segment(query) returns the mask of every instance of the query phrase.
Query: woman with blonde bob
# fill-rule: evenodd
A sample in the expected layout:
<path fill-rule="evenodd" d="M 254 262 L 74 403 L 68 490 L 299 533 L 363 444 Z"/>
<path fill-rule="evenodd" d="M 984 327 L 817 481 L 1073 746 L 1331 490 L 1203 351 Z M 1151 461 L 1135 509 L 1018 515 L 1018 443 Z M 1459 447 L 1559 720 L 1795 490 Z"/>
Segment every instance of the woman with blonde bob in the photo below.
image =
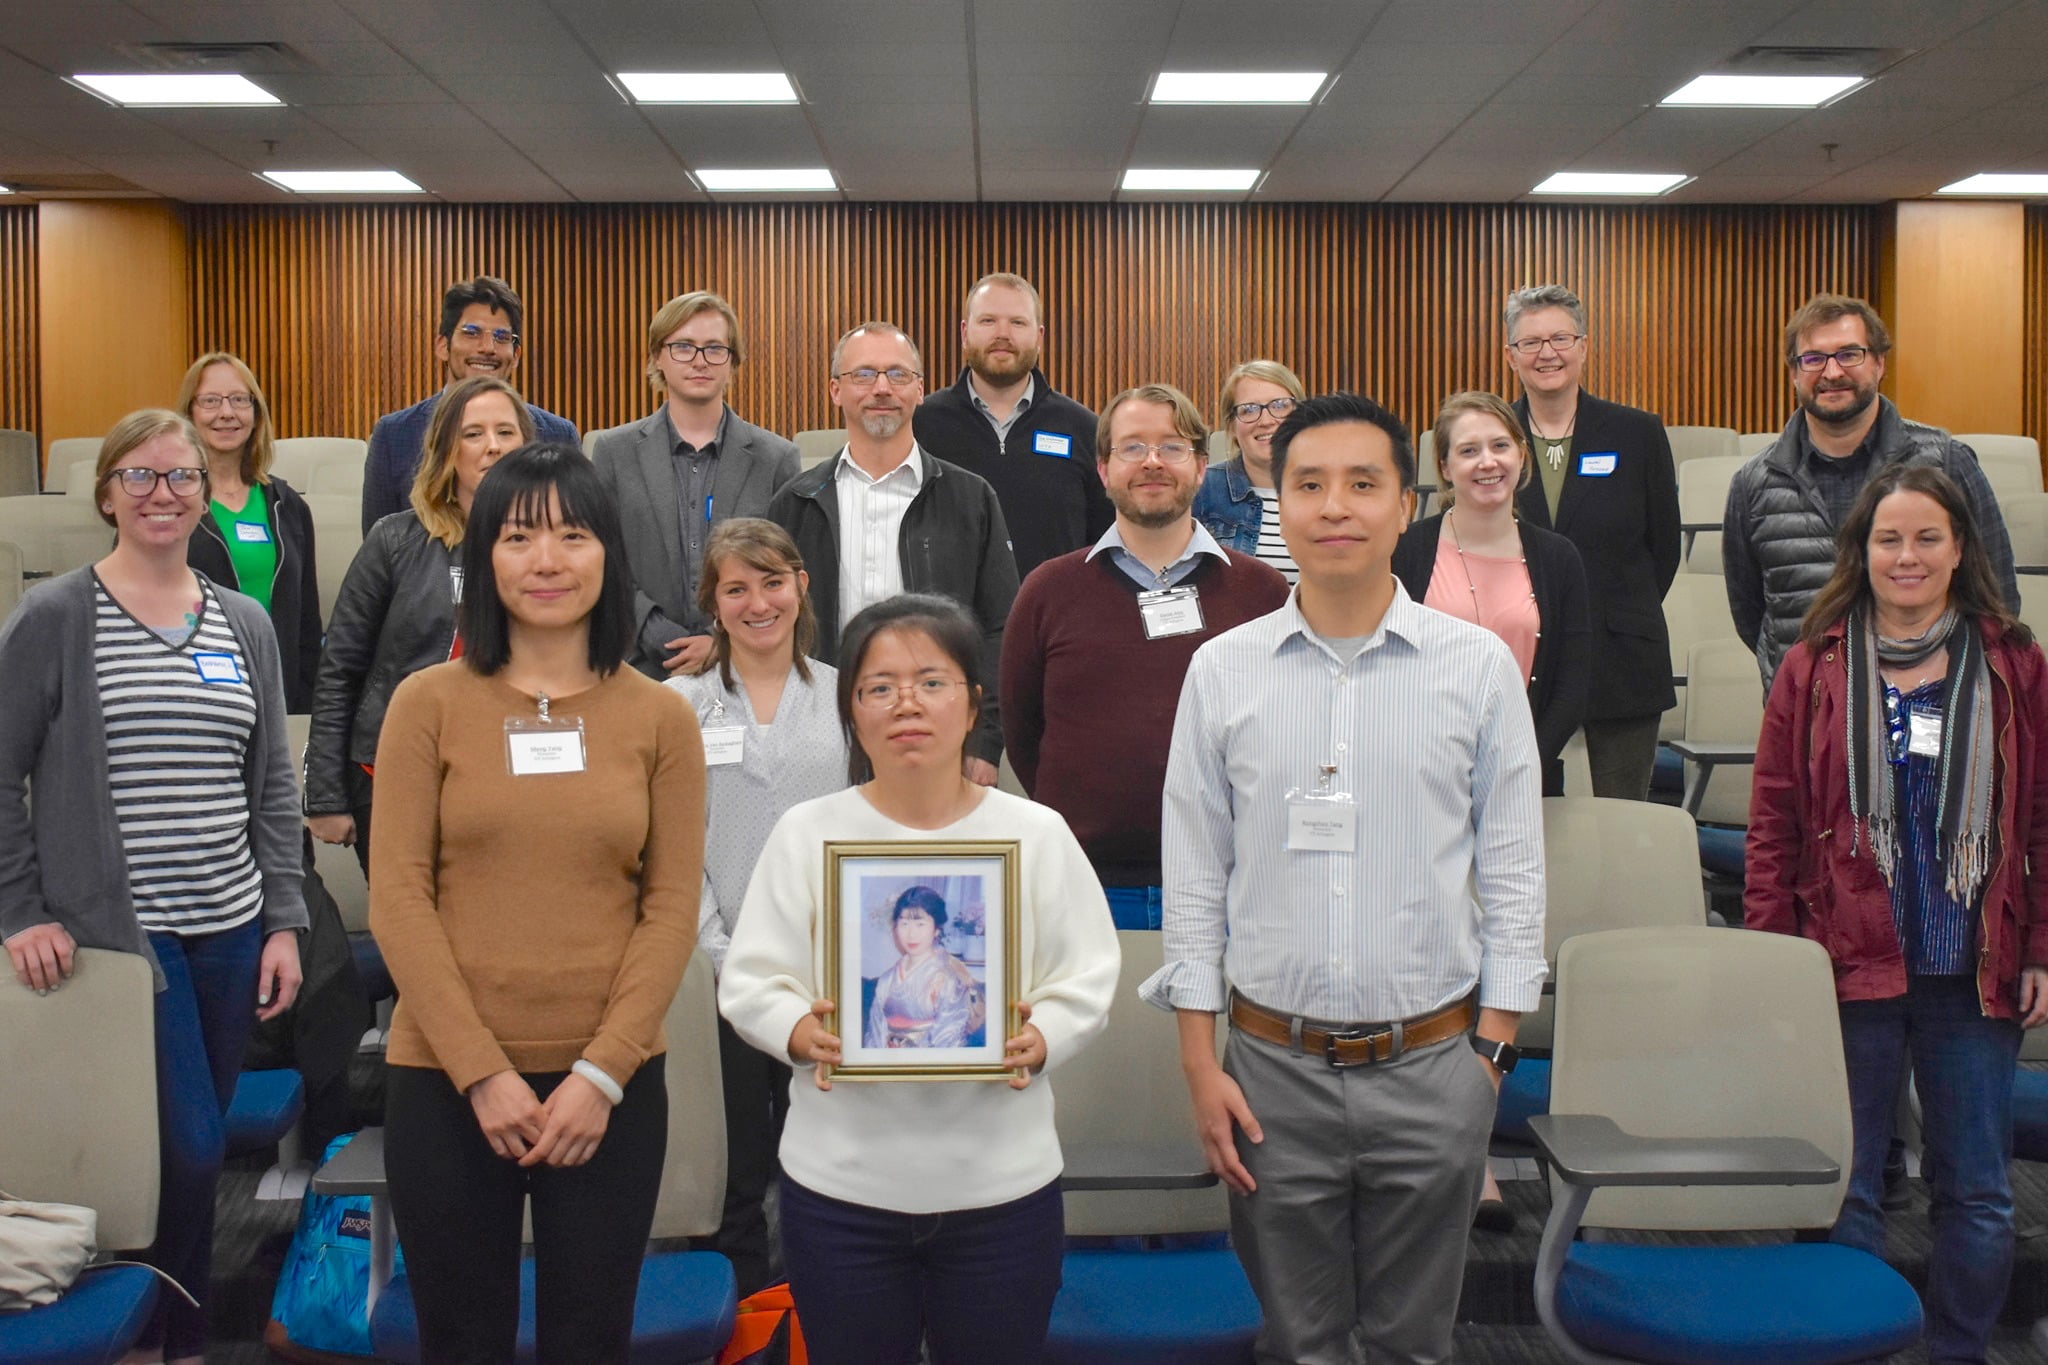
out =
<path fill-rule="evenodd" d="M 312 516 L 299 492 L 271 473 L 274 450 L 272 415 L 264 392 L 249 367 L 234 354 L 215 350 L 195 359 L 182 380 L 175 407 L 195 425 L 206 457 L 212 500 L 189 544 L 188 562 L 212 581 L 245 593 L 270 613 L 280 647 L 287 709 L 297 714 L 308 711 L 318 669 L 322 635 Z"/>
<path fill-rule="evenodd" d="M 1281 422 L 1306 395 L 1302 382 L 1289 368 L 1276 361 L 1261 359 L 1241 363 L 1225 377 L 1219 393 L 1216 430 L 1226 433 L 1234 454 L 1227 463 L 1209 468 L 1195 501 L 1192 514 L 1226 549 L 1255 556 L 1281 572 L 1292 585 L 1298 574 L 1279 532 L 1277 492 L 1272 473 L 1271 439 Z"/>
<path fill-rule="evenodd" d="M 760 853 L 777 821 L 793 806 L 847 786 L 846 741 L 837 716 L 837 670 L 807 657 L 818 633 L 803 560 L 785 529 L 764 519 L 739 517 L 712 527 L 698 584 L 698 607 L 711 624 L 711 651 L 697 673 L 667 681 L 694 706 L 707 739 L 708 830 L 698 942 L 720 972 Z M 764 1201 L 788 1104 L 789 1067 L 749 1045 L 721 1017 L 719 1031 L 728 1151 L 726 1203 L 715 1247 L 732 1261 L 742 1297 L 766 1285 L 773 1278 Z"/>
<path fill-rule="evenodd" d="M 134 953 L 151 962 L 156 979 L 154 1027 L 161 1192 L 156 1238 L 147 1258 L 198 1297 L 198 1305 L 165 1291 L 135 1358 L 197 1363 L 204 1355 L 216 1187 L 224 1153 L 224 1118 L 254 1023 L 289 1009 L 301 983 L 296 931 L 305 928 L 297 791 L 285 734 L 285 704 L 277 643 L 269 619 L 249 597 L 213 583 L 188 565 L 188 542 L 208 507 L 207 457 L 190 422 L 171 410 L 142 410 L 119 421 L 102 442 L 95 475 L 97 510 L 117 533 L 112 553 L 27 594 L 0 634 L 0 869 L 0 935 L 17 980 L 42 996 L 64 987 L 80 946 Z"/>
<path fill-rule="evenodd" d="M 469 506 L 485 473 L 503 456 L 534 439 L 531 412 L 513 387 L 494 376 L 472 376 L 449 387 L 433 412 L 408 511 L 386 515 L 372 527 L 336 594 L 313 700 L 306 766 L 306 823 L 315 837 L 327 843 L 353 844 L 366 872 L 375 753 L 386 707 L 396 686 L 413 672 L 460 655 L 456 616 L 463 589 L 460 550 Z"/>

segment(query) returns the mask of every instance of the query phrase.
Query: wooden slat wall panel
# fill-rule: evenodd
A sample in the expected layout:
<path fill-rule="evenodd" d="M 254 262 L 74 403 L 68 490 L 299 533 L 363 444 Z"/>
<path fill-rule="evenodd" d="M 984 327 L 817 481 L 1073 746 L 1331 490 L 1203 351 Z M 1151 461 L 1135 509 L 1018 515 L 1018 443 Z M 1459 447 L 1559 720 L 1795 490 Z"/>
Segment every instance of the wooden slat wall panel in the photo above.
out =
<path fill-rule="evenodd" d="M 1589 384 L 1603 395 L 1660 411 L 1669 422 L 1776 429 L 1791 403 L 1777 350 L 1782 319 L 1818 288 L 1876 297 L 1886 211 L 1866 206 L 743 204 L 735 205 L 492 205 L 196 206 L 191 209 L 194 350 L 224 346 L 248 358 L 270 391 L 284 434 L 366 434 L 376 415 L 414 401 L 433 385 L 432 334 L 440 289 L 456 277 L 495 272 L 522 289 L 530 341 L 519 378 L 532 400 L 588 428 L 625 422 L 652 409 L 641 372 L 644 321 L 661 301 L 686 288 L 711 287 L 733 299 L 746 326 L 749 360 L 735 383 L 735 407 L 781 432 L 839 424 L 825 394 L 826 351 L 838 331 L 867 317 L 897 320 L 925 345 L 935 386 L 957 372 L 960 291 L 983 270 L 1018 269 L 1046 293 L 1048 371 L 1061 388 L 1094 406 L 1128 383 L 1161 378 L 1189 389 L 1207 410 L 1221 375 L 1241 359 L 1267 355 L 1293 364 L 1311 387 L 1356 386 L 1423 422 L 1447 392 L 1468 386 L 1513 392 L 1499 341 L 1498 307 L 1510 286 L 1553 279 L 1571 283 L 1588 300 L 1595 341 Z"/>
<path fill-rule="evenodd" d="M 2043 445 L 2048 447 L 2048 205 L 2029 206 L 2025 216 L 2025 261 L 2022 284 L 2025 302 L 2023 367 L 2024 371 L 2023 412 L 2024 434 L 2030 435 Z"/>
<path fill-rule="evenodd" d="M 32 204 L 0 207 L 0 426 L 36 432 L 40 430 L 40 372 L 38 364 L 39 299 L 36 207 Z"/>

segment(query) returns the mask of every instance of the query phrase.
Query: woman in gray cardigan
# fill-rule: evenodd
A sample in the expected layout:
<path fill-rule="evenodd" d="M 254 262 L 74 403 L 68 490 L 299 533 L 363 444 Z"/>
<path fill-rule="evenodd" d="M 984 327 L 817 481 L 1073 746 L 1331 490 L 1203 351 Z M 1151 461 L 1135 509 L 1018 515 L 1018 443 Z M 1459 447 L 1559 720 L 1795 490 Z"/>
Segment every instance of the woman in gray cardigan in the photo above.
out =
<path fill-rule="evenodd" d="M 173 1363 L 202 1360 L 216 1183 L 224 1152 L 223 1121 L 254 1020 L 278 1016 L 292 1004 L 300 981 L 297 932 L 306 926 L 296 788 L 287 749 L 280 655 L 269 617 L 250 599 L 214 584 L 187 566 L 188 539 L 209 505 L 206 458 L 187 419 L 164 409 L 124 417 L 103 440 L 96 471 L 96 500 L 117 541 L 108 557 L 30 592 L 0 634 L 0 809 L 0 934 L 17 979 L 42 995 L 62 988 L 79 946 L 134 952 L 153 959 L 161 1181 L 157 1236 L 148 1258 L 200 1300 L 198 1308 L 166 1293 L 139 1345 Z"/>

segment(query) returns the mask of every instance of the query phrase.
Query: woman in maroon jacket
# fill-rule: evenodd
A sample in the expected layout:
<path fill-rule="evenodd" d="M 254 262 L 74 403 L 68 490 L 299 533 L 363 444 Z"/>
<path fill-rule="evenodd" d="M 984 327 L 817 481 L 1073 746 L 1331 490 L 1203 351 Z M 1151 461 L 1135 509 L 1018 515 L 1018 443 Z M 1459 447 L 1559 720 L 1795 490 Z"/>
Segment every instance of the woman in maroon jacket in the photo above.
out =
<path fill-rule="evenodd" d="M 1834 958 L 1854 1125 L 1853 1169 L 1833 1240 L 1883 1254 L 1882 1169 L 1907 1058 L 1922 1098 L 1934 1250 L 1926 1296 L 1930 1358 L 1981 1361 L 2006 1292 L 2013 1258 L 2013 1208 L 2007 1172 L 2012 1130 L 2012 1086 L 2021 1031 L 2048 1020 L 2048 665 L 2029 631 L 2009 614 L 1959 488 L 1937 468 L 1894 464 L 1870 480 L 1841 528 L 1836 566 L 1774 682 L 1759 743 L 1747 847 L 1746 926 L 1808 936 Z"/>

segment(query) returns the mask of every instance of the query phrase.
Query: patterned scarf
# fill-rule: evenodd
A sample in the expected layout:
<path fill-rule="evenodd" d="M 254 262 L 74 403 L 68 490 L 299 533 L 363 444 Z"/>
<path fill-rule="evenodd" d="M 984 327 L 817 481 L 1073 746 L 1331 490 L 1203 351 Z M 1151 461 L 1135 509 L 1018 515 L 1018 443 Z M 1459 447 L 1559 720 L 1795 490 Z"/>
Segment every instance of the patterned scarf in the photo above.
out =
<path fill-rule="evenodd" d="M 1898 842 L 1895 784 L 1889 771 L 1889 732 L 1880 667 L 1911 668 L 1945 647 L 1949 661 L 1943 696 L 1943 729 L 1939 759 L 1940 791 L 1939 855 L 1944 866 L 1946 893 L 1960 904 L 1970 904 L 1989 867 L 1991 848 L 1991 796 L 1995 737 L 1991 721 L 1986 658 L 1980 632 L 1951 608 L 1923 635 L 1906 640 L 1880 635 L 1866 611 L 1852 611 L 1846 619 L 1845 655 L 1848 663 L 1847 756 L 1854 853 L 1855 841 L 1866 841 L 1888 885 L 1894 881 Z"/>

